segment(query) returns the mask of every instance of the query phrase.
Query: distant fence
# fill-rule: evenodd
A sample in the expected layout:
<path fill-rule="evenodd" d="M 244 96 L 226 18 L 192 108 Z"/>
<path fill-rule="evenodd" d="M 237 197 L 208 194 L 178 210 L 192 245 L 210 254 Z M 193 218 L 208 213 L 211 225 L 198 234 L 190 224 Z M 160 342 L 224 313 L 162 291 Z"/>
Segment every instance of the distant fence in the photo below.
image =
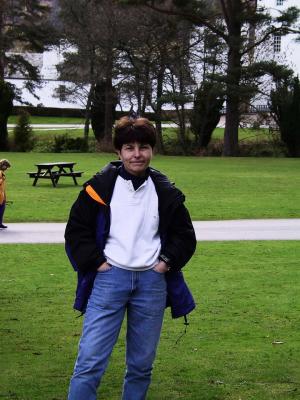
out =
<path fill-rule="evenodd" d="M 263 105 L 258 105 L 246 107 L 244 109 L 242 112 L 244 114 L 250 114 L 265 113 L 269 113 L 270 111 L 270 107 L 266 104 L 261 104 Z M 226 107 L 223 107 L 221 111 L 221 112 L 224 116 L 226 113 Z"/>

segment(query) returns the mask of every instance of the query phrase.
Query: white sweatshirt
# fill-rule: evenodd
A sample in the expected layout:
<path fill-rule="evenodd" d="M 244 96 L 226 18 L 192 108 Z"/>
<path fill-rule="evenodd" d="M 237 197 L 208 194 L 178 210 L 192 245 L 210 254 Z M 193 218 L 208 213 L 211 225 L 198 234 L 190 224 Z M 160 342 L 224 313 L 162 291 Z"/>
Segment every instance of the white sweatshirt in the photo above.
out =
<path fill-rule="evenodd" d="M 159 225 L 158 198 L 153 181 L 150 177 L 135 191 L 131 181 L 118 176 L 114 189 L 110 205 L 111 209 L 111 221 L 110 230 L 104 250 L 104 254 L 109 264 L 122 268 L 130 270 L 141 271 L 152 268 L 158 261 L 158 257 L 160 253 L 161 245 L 158 229 Z"/>

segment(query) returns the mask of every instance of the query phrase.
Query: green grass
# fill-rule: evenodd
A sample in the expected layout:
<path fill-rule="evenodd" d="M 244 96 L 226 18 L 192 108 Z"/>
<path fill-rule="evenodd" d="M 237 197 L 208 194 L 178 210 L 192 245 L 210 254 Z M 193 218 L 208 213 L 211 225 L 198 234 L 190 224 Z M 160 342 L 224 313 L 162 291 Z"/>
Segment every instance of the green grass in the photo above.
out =
<path fill-rule="evenodd" d="M 70 117 L 57 117 L 35 116 L 31 116 L 30 119 L 31 124 L 84 124 L 84 118 Z M 257 140 L 269 138 L 267 129 L 261 129 L 239 128 L 239 141 L 248 140 Z M 38 129 L 34 129 L 34 132 L 37 137 L 48 135 L 51 137 L 68 132 L 72 137 L 83 137 L 83 129 L 65 129 L 57 130 L 53 131 L 44 129 L 42 130 Z M 176 133 L 177 129 L 175 128 L 164 128 L 163 133 L 166 138 L 172 139 L 176 139 L 177 135 Z M 213 139 L 223 139 L 224 135 L 224 128 L 215 128 L 213 135 Z M 8 122 L 8 124 L 17 123 L 18 116 L 10 116 Z M 10 128 L 10 135 L 12 135 L 13 128 Z M 90 135 L 93 136 L 92 130 Z"/>
<path fill-rule="evenodd" d="M 252 141 L 261 140 L 270 138 L 268 129 L 262 128 L 258 129 L 244 128 L 240 128 L 239 131 L 239 141 L 245 141 L 243 140 Z M 224 137 L 224 128 L 216 128 L 214 131 L 213 135 L 213 139 L 223 139 Z"/>
<path fill-rule="evenodd" d="M 196 254 L 185 271 L 185 275 L 197 302 L 197 308 L 190 316 L 190 325 L 186 334 L 176 343 L 184 328 L 182 320 L 171 320 L 169 310 L 167 311 L 155 367 L 153 381 L 149 394 L 148 400 L 171 400 L 175 399 L 192 400 L 293 400 L 298 398 L 300 389 L 300 347 L 299 316 L 300 308 L 299 285 L 300 273 L 299 268 L 300 248 L 298 242 L 237 242 L 199 243 Z M 76 355 L 82 320 L 73 312 L 72 307 L 76 278 L 64 254 L 63 245 L 8 245 L 1 247 L 1 282 L 1 381 L 0 398 L 7 400 L 65 400 L 69 380 Z M 100 398 L 111 400 L 119 400 L 124 369 L 124 330 L 121 335 L 101 387 Z M 277 341 L 283 344 L 272 344 Z"/>
<path fill-rule="evenodd" d="M 285 158 L 211 158 L 155 156 L 152 165 L 167 174 L 186 195 L 186 203 L 191 213 L 193 220 L 211 220 L 245 218 L 294 218 L 300 216 L 300 159 Z M 77 196 L 82 184 L 112 159 L 117 159 L 114 154 L 80 153 L 57 154 L 37 153 L 0 153 L 0 158 L 8 158 L 12 164 L 12 168 L 7 171 L 7 190 L 8 198 L 14 204 L 8 204 L 5 216 L 6 222 L 31 221 L 66 221 L 70 207 Z M 79 179 L 80 186 L 74 186 L 71 178 L 62 178 L 57 188 L 53 188 L 49 180 L 39 181 L 36 187 L 32 186 L 32 180 L 27 176 L 26 172 L 35 170 L 35 162 L 77 161 L 76 169 L 84 172 L 83 177 Z"/>
<path fill-rule="evenodd" d="M 70 117 L 57 117 L 37 116 L 31 116 L 30 119 L 30 123 L 33 124 L 80 124 L 84 123 L 84 118 Z M 18 117 L 19 116 L 10 116 L 8 122 L 10 124 L 12 124 L 17 123 Z"/>

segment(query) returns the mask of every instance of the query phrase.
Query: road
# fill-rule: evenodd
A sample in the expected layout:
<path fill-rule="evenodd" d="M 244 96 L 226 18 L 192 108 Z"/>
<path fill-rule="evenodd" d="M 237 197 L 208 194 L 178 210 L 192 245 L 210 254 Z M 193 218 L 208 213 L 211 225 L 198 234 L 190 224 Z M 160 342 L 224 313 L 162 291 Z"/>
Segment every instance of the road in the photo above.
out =
<path fill-rule="evenodd" d="M 193 222 L 196 233 L 197 241 L 225 241 L 248 240 L 300 240 L 300 219 L 259 219 L 257 220 L 241 220 L 219 221 L 197 221 Z M 65 223 L 8 223 L 8 229 L 0 229 L 0 244 L 11 243 L 64 243 L 64 235 Z"/>

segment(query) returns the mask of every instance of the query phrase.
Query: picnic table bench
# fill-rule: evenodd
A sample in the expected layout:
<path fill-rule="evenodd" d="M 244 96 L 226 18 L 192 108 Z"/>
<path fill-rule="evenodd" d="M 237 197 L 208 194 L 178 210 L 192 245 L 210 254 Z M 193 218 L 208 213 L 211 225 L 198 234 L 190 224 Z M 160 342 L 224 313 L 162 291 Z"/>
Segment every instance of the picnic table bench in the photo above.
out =
<path fill-rule="evenodd" d="M 41 163 L 35 164 L 37 171 L 33 172 L 27 172 L 30 178 L 34 178 L 33 186 L 36 186 L 38 179 L 50 179 L 54 188 L 56 186 L 58 182 L 61 177 L 72 177 L 75 185 L 78 185 L 76 178 L 81 176 L 84 173 L 81 171 L 74 171 L 73 168 L 76 163 L 74 162 L 54 162 L 50 163 Z"/>

